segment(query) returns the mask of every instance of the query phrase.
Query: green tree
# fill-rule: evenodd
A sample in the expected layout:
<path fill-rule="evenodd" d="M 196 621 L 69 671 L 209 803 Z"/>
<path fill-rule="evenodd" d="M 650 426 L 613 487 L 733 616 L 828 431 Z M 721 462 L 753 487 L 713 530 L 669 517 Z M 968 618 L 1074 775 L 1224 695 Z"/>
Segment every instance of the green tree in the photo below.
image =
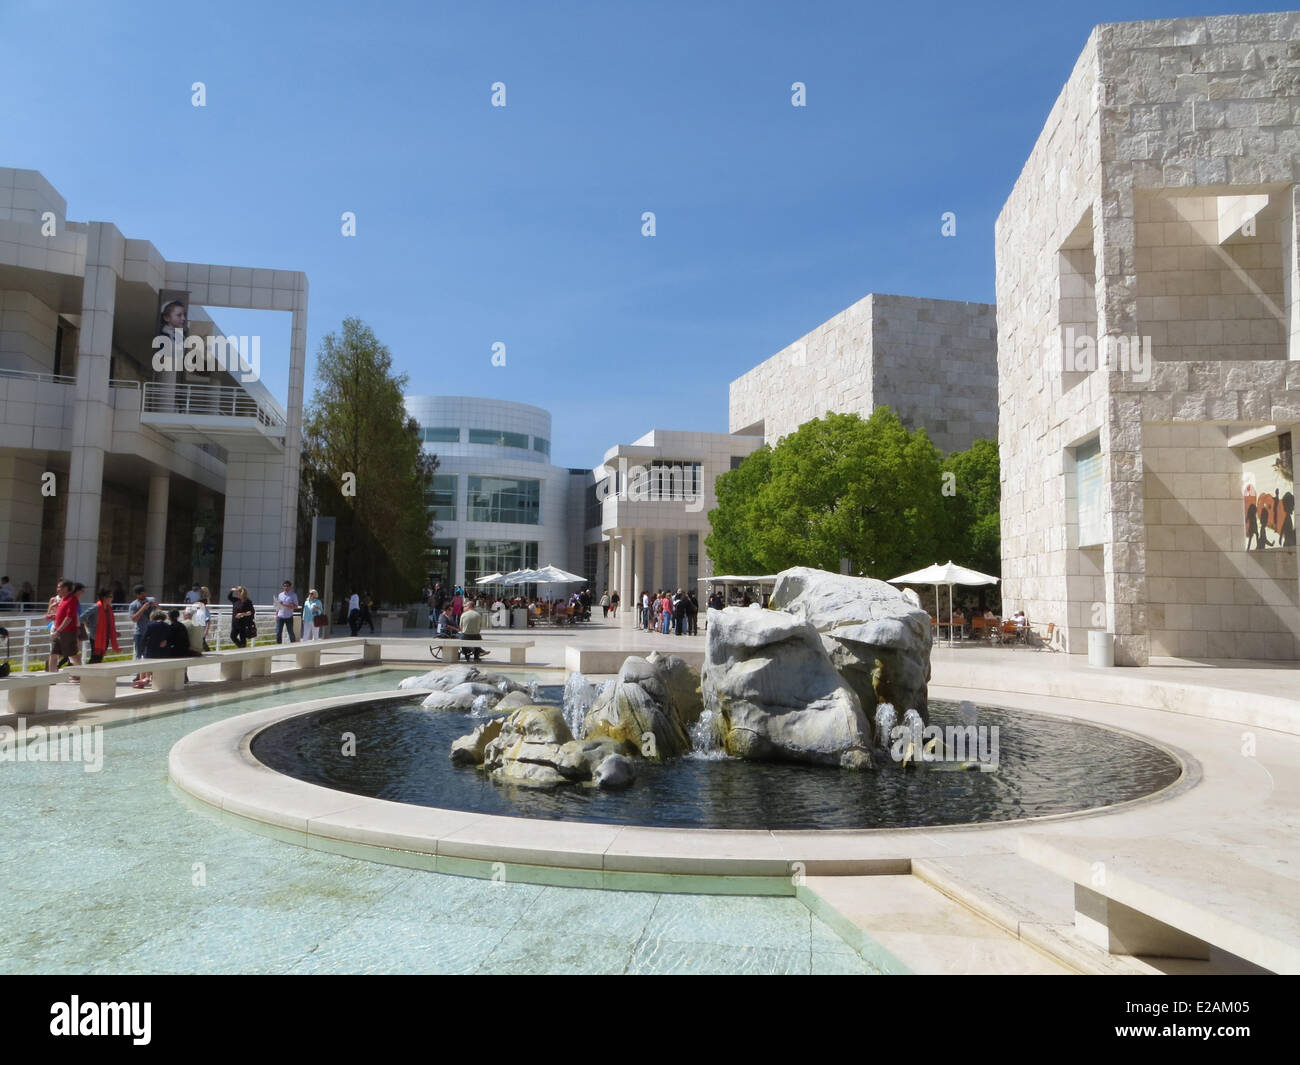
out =
<path fill-rule="evenodd" d="M 1000 575 L 1000 467 L 997 443 L 989 439 L 975 441 L 967 451 L 950 453 L 943 463 L 944 472 L 951 473 L 951 493 L 944 500 L 948 514 L 950 556 L 959 563 L 992 575 Z"/>
<path fill-rule="evenodd" d="M 403 401 L 406 375 L 393 376 L 390 352 L 359 318 L 345 318 L 341 336 L 326 335 L 318 351 L 316 388 L 304 426 L 300 527 L 309 539 L 312 515 L 327 514 L 338 518 L 334 594 L 368 590 L 379 601 L 409 601 L 427 577 L 434 532 L 426 506 L 438 460 L 423 451 L 417 422 L 407 415 Z"/>
<path fill-rule="evenodd" d="M 934 562 L 943 541 L 948 515 L 942 503 L 942 457 L 923 430 L 908 431 L 889 407 L 880 407 L 866 420 L 855 414 L 828 413 L 824 418 L 811 420 L 783 439 L 766 456 L 761 450 L 718 480 L 719 506 L 709 514 L 714 531 L 705 543 L 716 570 L 739 569 L 773 572 L 799 564 L 837 572 L 846 558 L 851 572 L 884 578 Z"/>

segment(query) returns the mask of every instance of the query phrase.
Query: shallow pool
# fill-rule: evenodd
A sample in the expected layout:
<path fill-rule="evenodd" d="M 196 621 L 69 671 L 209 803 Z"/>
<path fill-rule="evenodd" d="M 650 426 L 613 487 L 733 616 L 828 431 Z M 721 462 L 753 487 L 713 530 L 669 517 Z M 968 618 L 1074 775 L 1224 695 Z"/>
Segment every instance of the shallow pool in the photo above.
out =
<path fill-rule="evenodd" d="M 543 789 L 496 784 L 480 770 L 450 765 L 450 743 L 485 720 L 462 712 L 420 709 L 422 694 L 312 712 L 274 725 L 254 739 L 252 754 L 269 767 L 302 780 L 343 791 L 412 804 L 493 814 L 642 826 L 786 830 L 920 827 L 999 821 L 1072 813 L 1135 799 L 1164 788 L 1179 778 L 1182 765 L 1166 751 L 1129 734 L 1080 722 L 1025 712 L 981 707 L 978 720 L 990 739 L 996 726 L 996 770 L 987 772 L 939 762 L 913 773 L 888 762 L 874 774 L 805 765 L 744 762 L 726 758 L 687 757 L 660 763 L 637 761 L 638 781 L 626 791 L 608 792 L 575 784 Z M 931 705 L 932 724 L 958 724 L 957 705 L 936 700 Z M 541 699 L 558 703 L 562 689 L 543 688 Z M 355 753 L 345 753 L 344 732 L 356 736 Z"/>
<path fill-rule="evenodd" d="M 798 900 L 587 890 L 505 881 L 476 880 L 371 863 L 264 838 L 181 801 L 167 783 L 167 752 L 181 736 L 221 718 L 296 701 L 389 688 L 414 671 L 370 670 L 309 683 L 279 684 L 236 698 L 196 697 L 178 712 L 115 711 L 122 720 L 103 731 L 103 770 L 89 773 L 72 762 L 0 763 L 0 895 L 6 914 L 0 925 L 0 973 L 604 973 L 649 972 L 872 973 L 872 968 Z"/>

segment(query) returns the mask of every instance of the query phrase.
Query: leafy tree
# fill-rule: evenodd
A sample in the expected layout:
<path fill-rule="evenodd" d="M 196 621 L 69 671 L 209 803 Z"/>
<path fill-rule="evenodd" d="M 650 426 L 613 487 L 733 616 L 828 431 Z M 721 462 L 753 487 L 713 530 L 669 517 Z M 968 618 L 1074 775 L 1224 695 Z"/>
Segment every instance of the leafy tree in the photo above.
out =
<path fill-rule="evenodd" d="M 714 531 L 705 543 L 716 570 L 742 569 L 772 572 L 799 564 L 835 571 L 847 557 L 850 571 L 884 579 L 935 561 L 944 541 L 949 516 L 942 502 L 942 457 L 923 430 L 908 431 L 889 407 L 879 407 L 866 421 L 856 414 L 831 414 L 806 422 L 769 452 L 760 451 L 718 480 L 719 506 L 709 514 Z"/>
<path fill-rule="evenodd" d="M 434 535 L 426 504 L 438 459 L 423 452 L 417 423 L 407 415 L 403 401 L 406 375 L 393 376 L 390 352 L 359 318 L 345 318 L 341 337 L 331 334 L 324 338 L 318 351 L 316 388 L 304 426 L 300 527 L 309 540 L 312 515 L 321 514 L 337 516 L 334 595 L 367 590 L 379 601 L 407 601 L 426 579 Z"/>
<path fill-rule="evenodd" d="M 996 440 L 976 440 L 965 452 L 953 452 L 943 461 L 944 472 L 952 474 L 950 495 L 944 498 L 947 512 L 949 555 L 959 563 L 992 575 L 1000 575 L 1000 463 Z"/>

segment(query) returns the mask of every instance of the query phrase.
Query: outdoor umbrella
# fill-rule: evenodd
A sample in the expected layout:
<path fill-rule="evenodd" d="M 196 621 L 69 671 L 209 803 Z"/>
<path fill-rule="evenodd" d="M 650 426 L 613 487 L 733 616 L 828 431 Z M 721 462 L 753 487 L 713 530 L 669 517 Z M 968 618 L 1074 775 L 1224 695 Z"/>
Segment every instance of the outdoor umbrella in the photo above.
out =
<path fill-rule="evenodd" d="M 952 645 L 953 585 L 972 586 L 979 586 L 999 583 L 999 578 L 957 565 L 950 560 L 946 565 L 936 564 L 921 570 L 890 579 L 888 583 L 901 584 L 930 584 L 936 587 L 936 616 L 939 611 L 939 595 L 938 588 L 945 585 L 949 588 L 950 606 L 948 628 L 948 643 Z"/>

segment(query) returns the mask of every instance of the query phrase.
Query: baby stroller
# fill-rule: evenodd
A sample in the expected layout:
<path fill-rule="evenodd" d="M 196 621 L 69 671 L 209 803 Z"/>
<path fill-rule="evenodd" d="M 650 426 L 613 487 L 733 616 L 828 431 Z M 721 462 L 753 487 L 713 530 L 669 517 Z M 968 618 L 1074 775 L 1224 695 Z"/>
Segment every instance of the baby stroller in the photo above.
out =
<path fill-rule="evenodd" d="M 10 656 L 9 633 L 6 628 L 0 626 L 0 638 L 3 638 L 5 642 L 5 661 L 0 666 L 0 679 L 6 678 L 10 675 L 11 669 L 9 661 Z"/>

